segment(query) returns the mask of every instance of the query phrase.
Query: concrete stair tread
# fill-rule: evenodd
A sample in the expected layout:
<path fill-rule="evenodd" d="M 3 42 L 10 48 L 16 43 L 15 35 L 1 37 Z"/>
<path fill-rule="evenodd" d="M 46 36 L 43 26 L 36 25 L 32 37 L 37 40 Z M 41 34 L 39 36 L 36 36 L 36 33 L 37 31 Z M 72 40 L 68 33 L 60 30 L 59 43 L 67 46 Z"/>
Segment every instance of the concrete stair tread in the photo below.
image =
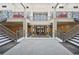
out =
<path fill-rule="evenodd" d="M 79 47 L 79 43 L 75 42 L 71 40 L 69 40 L 67 41 Z"/>
<path fill-rule="evenodd" d="M 0 37 L 0 41 L 2 39 L 9 38 L 7 37 L 3 36 L 5 37 Z"/>
<path fill-rule="evenodd" d="M 76 42 L 79 42 L 79 40 L 75 39 L 70 39 Z"/>
<path fill-rule="evenodd" d="M 2 36 L 4 35 L 0 35 L 0 37 Z"/>
<path fill-rule="evenodd" d="M 77 36 L 79 37 L 79 35 L 74 35 Z"/>
<path fill-rule="evenodd" d="M 6 34 L 2 34 L 0 35 L 7 36 L 7 34 Z"/>
<path fill-rule="evenodd" d="M 0 47 L 1 46 L 8 43 L 12 41 L 13 40 L 7 40 L 7 41 L 0 43 Z"/>
<path fill-rule="evenodd" d="M 2 34 L 6 34 L 4 32 L 0 32 L 0 36 Z"/>
<path fill-rule="evenodd" d="M 79 37 L 74 37 L 72 38 L 79 39 Z"/>
<path fill-rule="evenodd" d="M 0 43 L 5 41 L 9 40 L 9 38 L 5 38 L 5 39 L 0 40 Z"/>
<path fill-rule="evenodd" d="M 7 35 L 0 35 L 1 38 L 3 36 L 8 37 Z"/>

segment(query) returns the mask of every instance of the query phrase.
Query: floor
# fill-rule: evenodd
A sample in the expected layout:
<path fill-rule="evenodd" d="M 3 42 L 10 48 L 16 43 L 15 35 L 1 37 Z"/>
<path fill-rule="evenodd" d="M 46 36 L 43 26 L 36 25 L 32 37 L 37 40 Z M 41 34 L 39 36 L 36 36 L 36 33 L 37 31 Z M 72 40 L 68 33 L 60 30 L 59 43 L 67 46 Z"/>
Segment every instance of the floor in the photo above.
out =
<path fill-rule="evenodd" d="M 12 42 L 9 43 L 5 45 L 1 46 L 0 47 L 0 54 L 3 54 L 10 49 L 16 45 L 18 43 Z"/>
<path fill-rule="evenodd" d="M 15 46 L 5 53 L 3 54 L 6 55 L 70 55 L 74 54 L 72 53 L 62 45 L 55 39 L 23 39 L 20 43 Z"/>
<path fill-rule="evenodd" d="M 60 43 L 74 54 L 77 55 L 79 55 L 79 47 L 73 45 L 73 44 L 66 42 L 64 42 Z"/>

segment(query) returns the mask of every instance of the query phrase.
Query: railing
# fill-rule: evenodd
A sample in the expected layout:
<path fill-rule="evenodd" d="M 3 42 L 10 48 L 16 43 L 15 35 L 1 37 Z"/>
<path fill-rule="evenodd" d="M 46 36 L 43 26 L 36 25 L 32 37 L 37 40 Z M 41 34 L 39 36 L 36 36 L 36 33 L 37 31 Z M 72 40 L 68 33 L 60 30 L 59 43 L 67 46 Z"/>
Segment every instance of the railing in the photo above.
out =
<path fill-rule="evenodd" d="M 63 31 L 59 30 L 57 30 L 57 37 L 61 38 L 62 39 L 64 40 L 62 41 L 68 41 L 66 40 L 70 39 L 75 35 L 79 33 L 79 25 L 76 25 L 76 26 L 72 28 L 72 29 L 65 33 Z"/>
<path fill-rule="evenodd" d="M 17 41 L 17 39 L 20 39 L 18 38 L 23 37 L 23 29 L 21 27 L 20 29 L 16 31 L 16 33 L 12 31 L 8 28 L 1 24 L 0 25 L 0 29 L 2 29 L 12 40 Z"/>
<path fill-rule="evenodd" d="M 24 35 L 23 30 L 21 27 L 20 29 L 16 31 L 16 35 L 17 39 L 18 39 L 24 36 L 23 33 Z"/>
<path fill-rule="evenodd" d="M 74 27 L 66 33 L 65 34 L 64 40 L 65 39 L 66 40 L 71 39 L 74 35 L 79 34 L 79 25 L 77 25 Z"/>
<path fill-rule="evenodd" d="M 61 30 L 57 30 L 56 35 L 58 37 L 64 41 L 64 39 L 65 33 Z"/>
<path fill-rule="evenodd" d="M 16 40 L 16 33 L 15 33 L 8 28 L 1 24 L 0 25 L 0 29 L 2 29 L 11 39 Z"/>

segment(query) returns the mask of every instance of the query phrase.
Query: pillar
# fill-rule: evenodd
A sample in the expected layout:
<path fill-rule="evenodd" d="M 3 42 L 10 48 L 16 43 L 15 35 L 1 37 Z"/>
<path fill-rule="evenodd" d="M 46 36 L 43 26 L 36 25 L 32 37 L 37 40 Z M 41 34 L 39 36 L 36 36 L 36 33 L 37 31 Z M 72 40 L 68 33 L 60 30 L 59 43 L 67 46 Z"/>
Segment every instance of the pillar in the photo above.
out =
<path fill-rule="evenodd" d="M 57 37 L 56 36 L 57 30 L 57 24 L 56 15 L 56 11 L 55 9 L 53 16 L 53 38 Z"/>

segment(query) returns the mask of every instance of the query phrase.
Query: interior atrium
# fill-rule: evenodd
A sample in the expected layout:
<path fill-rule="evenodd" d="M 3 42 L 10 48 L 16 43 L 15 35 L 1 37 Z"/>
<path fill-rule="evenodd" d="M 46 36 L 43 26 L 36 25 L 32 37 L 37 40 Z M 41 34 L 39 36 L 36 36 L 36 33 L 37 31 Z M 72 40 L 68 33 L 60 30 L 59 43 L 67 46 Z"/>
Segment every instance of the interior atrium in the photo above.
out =
<path fill-rule="evenodd" d="M 30 55 L 28 54 L 33 55 L 38 55 L 42 54 L 43 55 L 48 55 L 46 54 L 51 55 L 78 55 L 79 53 L 79 3 L 0 3 L 0 54 L 3 55 Z"/>

